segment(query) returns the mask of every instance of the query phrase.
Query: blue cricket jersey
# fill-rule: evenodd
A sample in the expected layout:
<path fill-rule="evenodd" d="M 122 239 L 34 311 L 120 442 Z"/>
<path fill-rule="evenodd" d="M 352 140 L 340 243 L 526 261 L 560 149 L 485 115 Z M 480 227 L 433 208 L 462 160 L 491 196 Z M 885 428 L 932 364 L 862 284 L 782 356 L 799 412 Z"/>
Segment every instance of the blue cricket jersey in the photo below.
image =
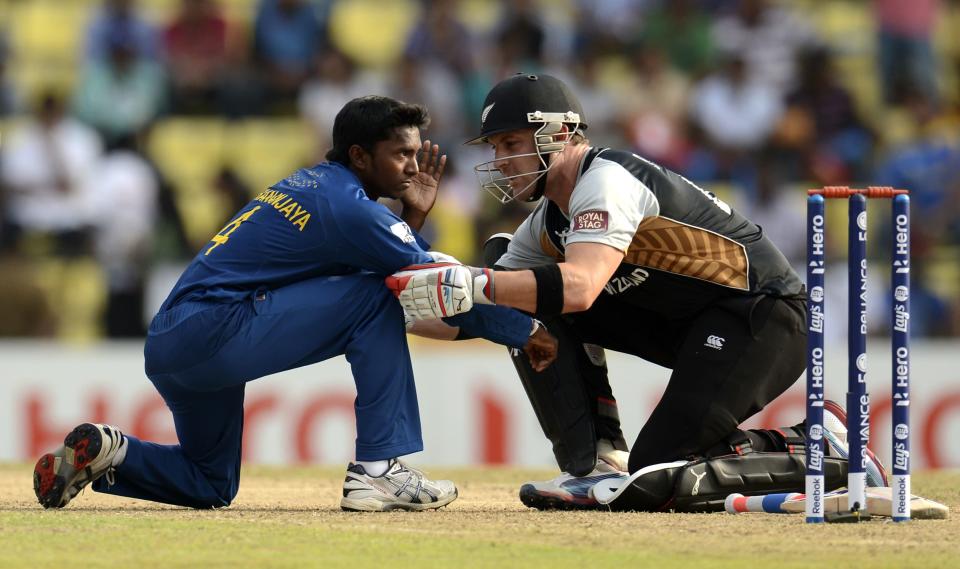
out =
<path fill-rule="evenodd" d="M 236 301 L 252 296 L 259 288 L 272 289 L 315 277 L 343 275 L 364 271 L 385 277 L 409 265 L 434 262 L 426 252 L 430 246 L 402 220 L 382 204 L 369 199 L 356 175 L 339 163 L 325 162 L 298 171 L 260 194 L 248 204 L 202 248 L 185 271 L 162 306 L 162 311 L 184 300 Z M 516 347 L 524 345 L 532 325 L 530 318 L 512 309 L 493 306 L 477 306 L 468 313 L 447 319 L 450 324 L 463 327 L 466 333 Z"/>

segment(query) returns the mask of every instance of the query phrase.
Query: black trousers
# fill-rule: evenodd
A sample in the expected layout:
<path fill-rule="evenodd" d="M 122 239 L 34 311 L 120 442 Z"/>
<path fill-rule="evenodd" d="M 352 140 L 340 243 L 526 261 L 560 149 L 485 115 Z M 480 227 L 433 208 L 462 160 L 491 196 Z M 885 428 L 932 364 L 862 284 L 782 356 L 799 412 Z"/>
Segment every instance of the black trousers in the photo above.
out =
<path fill-rule="evenodd" d="M 569 315 L 578 334 L 587 342 L 634 355 L 673 370 L 665 393 L 641 431 L 631 450 L 629 468 L 632 473 L 645 466 L 706 454 L 717 445 L 737 436 L 739 425 L 789 388 L 803 372 L 806 341 L 806 305 L 802 299 L 761 296 L 732 297 L 715 302 L 692 319 L 677 321 L 602 294 L 588 311 Z M 741 432 L 742 438 L 756 439 Z"/>

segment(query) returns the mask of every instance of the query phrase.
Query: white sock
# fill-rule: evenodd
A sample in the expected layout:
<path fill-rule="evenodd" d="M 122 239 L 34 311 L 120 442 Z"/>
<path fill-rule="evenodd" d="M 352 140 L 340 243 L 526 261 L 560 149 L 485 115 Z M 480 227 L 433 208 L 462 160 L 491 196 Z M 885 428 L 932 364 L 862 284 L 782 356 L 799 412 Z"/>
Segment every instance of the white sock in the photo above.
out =
<path fill-rule="evenodd" d="M 376 477 L 381 476 L 386 473 L 389 466 L 389 460 L 369 461 L 358 461 L 356 463 L 363 467 L 365 471 L 368 475 Z"/>
<path fill-rule="evenodd" d="M 125 436 L 121 435 L 122 438 L 120 447 L 111 462 L 111 466 L 115 467 L 122 463 L 125 459 L 127 452 L 128 446 L 128 442 Z"/>

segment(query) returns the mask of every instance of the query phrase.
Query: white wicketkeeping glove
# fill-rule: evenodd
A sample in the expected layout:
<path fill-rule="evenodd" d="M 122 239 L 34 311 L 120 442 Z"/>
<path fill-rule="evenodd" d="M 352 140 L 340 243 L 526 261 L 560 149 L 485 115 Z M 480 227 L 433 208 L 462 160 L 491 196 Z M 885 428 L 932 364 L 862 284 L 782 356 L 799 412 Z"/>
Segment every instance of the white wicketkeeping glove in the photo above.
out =
<path fill-rule="evenodd" d="M 415 319 L 426 320 L 452 316 L 469 311 L 476 304 L 493 304 L 493 271 L 488 269 L 480 269 L 452 263 L 433 263 L 409 266 L 385 279 L 386 284 L 398 299 L 405 312 Z"/>
<path fill-rule="evenodd" d="M 462 264 L 459 260 L 452 256 L 441 252 L 435 251 L 428 251 L 427 254 L 437 263 L 445 263 Z"/>

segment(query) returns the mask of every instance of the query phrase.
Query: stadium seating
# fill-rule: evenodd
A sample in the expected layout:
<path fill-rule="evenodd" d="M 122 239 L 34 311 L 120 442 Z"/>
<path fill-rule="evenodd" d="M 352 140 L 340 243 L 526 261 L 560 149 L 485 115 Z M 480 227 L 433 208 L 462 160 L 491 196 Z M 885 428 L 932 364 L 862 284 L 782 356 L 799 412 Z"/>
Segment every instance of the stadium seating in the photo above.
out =
<path fill-rule="evenodd" d="M 319 160 L 323 151 L 304 122 L 296 118 L 257 118 L 231 122 L 219 117 L 163 117 L 151 131 L 148 141 L 148 153 L 175 188 L 175 200 L 191 244 L 199 246 L 218 230 L 231 213 L 227 198 L 214 190 L 214 181 L 222 166 L 232 167 L 254 194 L 296 169 Z M 103 0 L 23 0 L 5 2 L 0 14 L 0 24 L 9 35 L 12 51 L 7 68 L 24 99 L 30 102 L 41 89 L 53 88 L 67 94 L 75 86 L 81 64 L 85 29 Z M 875 29 L 869 3 L 858 0 L 790 0 L 789 5 L 807 16 L 835 49 L 838 78 L 852 92 L 861 113 L 879 136 L 882 147 L 891 147 L 913 136 L 912 120 L 902 112 L 882 108 L 877 85 L 875 62 Z M 386 70 L 400 54 L 408 32 L 422 18 L 418 0 L 338 0 L 330 13 L 331 41 L 364 67 Z M 103 309 L 106 283 L 99 267 L 47 259 L 41 271 L 46 288 L 64 318 L 63 336 L 78 339 L 96 337 L 98 313 Z M 440 201 L 430 221 L 434 247 L 469 260 L 477 250 L 471 217 Z M 936 39 L 946 93 L 960 93 L 960 43 L 955 32 L 960 28 L 960 4 L 944 1 Z M 960 249 L 940 245 L 930 258 L 929 280 L 946 299 L 960 296 Z M 491 31 L 498 21 L 501 5 L 488 0 L 461 0 L 459 7 L 461 19 L 477 32 Z M 219 0 L 229 21 L 250 29 L 259 0 Z M 141 0 L 136 3 L 146 18 L 161 25 L 172 17 L 182 0 Z M 846 236 L 846 208 L 831 208 L 828 217 L 831 253 L 843 252 Z M 546 20 L 569 24 L 575 9 L 575 0 L 541 0 Z M 615 86 L 626 70 L 623 59 L 611 58 L 601 66 L 602 83 Z M 728 185 L 704 184 L 728 202 L 736 190 Z M 869 204 L 873 220 L 887 216 L 882 204 Z M 880 239 L 870 242 L 871 253 L 883 258 L 887 252 L 878 250 Z M 0 131 L 8 132 L 15 119 L 0 126 Z"/>
<path fill-rule="evenodd" d="M 187 119 L 171 118 L 158 123 L 149 136 L 148 150 L 159 168 L 166 176 L 176 191 L 175 199 L 189 239 L 193 243 L 202 243 L 218 230 L 224 221 L 224 204 L 221 197 L 211 190 L 214 179 L 225 158 L 225 123 L 218 118 L 202 119 Z"/>

